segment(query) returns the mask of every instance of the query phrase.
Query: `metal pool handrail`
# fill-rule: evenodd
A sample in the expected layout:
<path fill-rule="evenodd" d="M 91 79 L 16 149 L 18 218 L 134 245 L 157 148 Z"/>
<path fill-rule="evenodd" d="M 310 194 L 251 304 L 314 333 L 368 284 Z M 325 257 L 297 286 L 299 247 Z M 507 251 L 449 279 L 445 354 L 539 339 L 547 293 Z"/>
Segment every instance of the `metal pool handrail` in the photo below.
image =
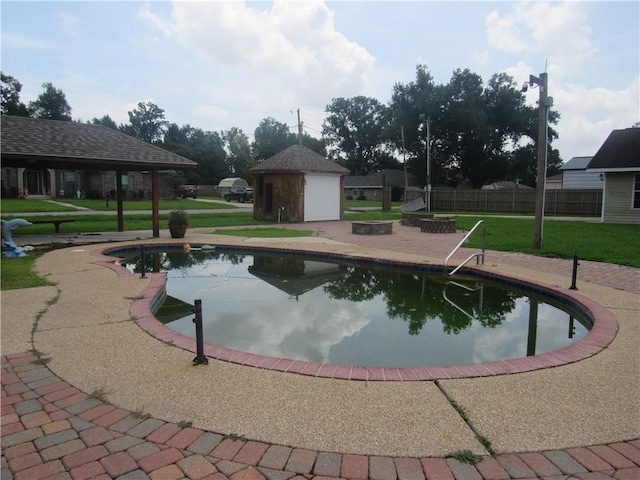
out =
<path fill-rule="evenodd" d="M 479 226 L 482 225 L 482 252 L 472 254 L 453 270 L 446 274 L 450 276 L 454 274 L 467 263 L 473 258 L 476 257 L 477 264 L 480 264 L 480 258 L 483 265 L 484 264 L 485 252 L 485 229 L 483 220 L 479 220 L 474 226 L 464 237 L 459 243 L 451 252 L 446 258 L 444 263 L 445 271 L 449 270 L 448 269 L 448 263 L 452 256 L 456 253 L 459 248 L 463 246 L 468 239 Z"/>

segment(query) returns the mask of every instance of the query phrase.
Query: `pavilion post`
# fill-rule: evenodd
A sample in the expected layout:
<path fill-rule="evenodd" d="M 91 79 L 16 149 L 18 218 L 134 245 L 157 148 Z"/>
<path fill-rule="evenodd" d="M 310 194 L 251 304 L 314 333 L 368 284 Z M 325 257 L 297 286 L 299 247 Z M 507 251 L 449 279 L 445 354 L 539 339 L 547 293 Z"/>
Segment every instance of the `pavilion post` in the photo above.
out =
<path fill-rule="evenodd" d="M 123 232 L 124 230 L 123 200 L 122 181 L 122 171 L 118 169 L 116 172 L 116 190 L 117 212 L 117 226 L 118 232 Z"/>
<path fill-rule="evenodd" d="M 152 220 L 153 238 L 160 238 L 159 225 L 159 171 L 156 169 L 152 169 Z"/>

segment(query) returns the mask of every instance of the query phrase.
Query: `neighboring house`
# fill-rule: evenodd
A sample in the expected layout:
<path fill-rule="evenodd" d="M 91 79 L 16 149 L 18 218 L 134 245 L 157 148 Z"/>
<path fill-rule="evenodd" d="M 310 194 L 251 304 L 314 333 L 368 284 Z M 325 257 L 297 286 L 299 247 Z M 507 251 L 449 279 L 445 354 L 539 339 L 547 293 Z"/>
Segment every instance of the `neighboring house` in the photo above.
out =
<path fill-rule="evenodd" d="M 67 121 L 59 121 L 1 115 L 2 139 L 2 166 L 0 174 L 3 198 L 32 198 L 41 199 L 81 197 L 99 199 L 109 197 L 114 199 L 117 188 L 115 168 L 120 169 L 122 194 L 125 199 L 151 198 L 152 190 L 151 160 L 156 158 L 177 165 L 185 159 L 160 148 L 125 135 L 107 127 Z M 170 169 L 160 170 L 159 194 L 161 198 L 171 198 L 173 194 L 171 180 L 166 174 Z"/>
<path fill-rule="evenodd" d="M 547 177 L 545 184 L 545 189 L 548 190 L 558 190 L 562 189 L 562 174 L 558 174 L 551 176 Z"/>
<path fill-rule="evenodd" d="M 241 178 L 237 177 L 229 177 L 231 178 L 226 178 L 220 181 L 217 188 L 217 193 L 219 197 L 223 197 L 225 193 L 226 193 L 233 187 L 248 187 L 249 185 L 247 181 Z"/>
<path fill-rule="evenodd" d="M 382 200 L 382 194 L 383 184 L 391 189 L 392 201 L 402 200 L 404 194 L 405 182 L 405 175 L 403 170 L 386 169 L 382 171 L 363 176 L 352 175 L 345 177 L 345 195 L 354 199 L 377 200 Z M 413 175 L 407 174 L 407 181 L 410 192 L 420 191 L 416 195 L 410 196 L 409 200 L 413 200 L 417 197 L 424 195 L 424 190 L 415 188 L 415 180 Z"/>
<path fill-rule="evenodd" d="M 254 219 L 261 220 L 299 222 L 342 219 L 344 203 L 343 198 L 344 178 L 350 171 L 302 145 L 294 145 L 258 164 L 249 171 L 253 178 L 254 192 Z"/>
<path fill-rule="evenodd" d="M 604 187 L 602 214 L 602 221 L 606 223 L 617 223 L 640 224 L 640 128 L 626 128 L 628 129 L 613 130 L 592 159 L 587 169 L 590 172 L 603 177 Z"/>
<path fill-rule="evenodd" d="M 562 189 L 602 189 L 604 185 L 597 172 L 589 171 L 587 169 L 593 157 L 587 156 L 574 157 L 560 167 L 562 178 Z"/>

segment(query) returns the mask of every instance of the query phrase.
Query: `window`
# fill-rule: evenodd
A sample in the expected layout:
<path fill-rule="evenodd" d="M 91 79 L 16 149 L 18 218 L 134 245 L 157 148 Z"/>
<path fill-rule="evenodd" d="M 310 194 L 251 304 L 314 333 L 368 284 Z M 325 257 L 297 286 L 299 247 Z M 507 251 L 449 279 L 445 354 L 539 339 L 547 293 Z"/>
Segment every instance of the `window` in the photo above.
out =
<path fill-rule="evenodd" d="M 640 173 L 636 173 L 634 177 L 633 196 L 633 203 L 632 208 L 635 209 L 640 209 Z"/>

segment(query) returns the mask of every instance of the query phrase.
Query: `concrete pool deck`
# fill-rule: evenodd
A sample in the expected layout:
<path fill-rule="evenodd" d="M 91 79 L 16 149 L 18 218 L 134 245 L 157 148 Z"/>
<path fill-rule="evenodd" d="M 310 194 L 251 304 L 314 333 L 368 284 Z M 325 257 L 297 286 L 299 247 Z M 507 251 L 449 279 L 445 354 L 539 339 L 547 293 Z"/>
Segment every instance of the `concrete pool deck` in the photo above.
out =
<path fill-rule="evenodd" d="M 596 355 L 576 363 L 519 374 L 425 382 L 358 382 L 318 378 L 265 370 L 213 360 L 208 365 L 192 366 L 193 354 L 152 337 L 136 325 L 129 310 L 151 280 L 121 276 L 96 263 L 94 252 L 114 245 L 75 245 L 48 253 L 37 262 L 37 270 L 58 284 L 54 287 L 2 292 L 3 411 L 2 416 L 3 473 L 10 470 L 15 478 L 39 478 L 36 472 L 67 472 L 71 477 L 138 478 L 289 478 L 295 475 L 353 478 L 504 478 L 582 476 L 595 472 L 620 478 L 640 478 L 640 357 L 640 273 L 637 269 L 580 261 L 577 286 L 579 294 L 604 306 L 617 319 L 619 330 L 612 344 Z M 350 221 L 286 226 L 317 231 L 317 237 L 298 239 L 242 239 L 190 231 L 183 242 L 162 237 L 158 242 L 266 245 L 442 265 L 443 259 L 463 236 L 430 234 L 394 223 L 392 235 L 370 236 L 352 235 Z M 566 289 L 571 281 L 571 261 L 488 251 L 484 270 L 511 275 Z M 497 454 L 473 466 L 445 457 L 462 450 L 488 455 L 479 437 L 485 439 Z M 37 319 L 32 345 L 48 361 L 45 366 L 32 363 L 31 330 Z M 132 238 L 146 238 L 146 233 L 134 233 Z"/>

